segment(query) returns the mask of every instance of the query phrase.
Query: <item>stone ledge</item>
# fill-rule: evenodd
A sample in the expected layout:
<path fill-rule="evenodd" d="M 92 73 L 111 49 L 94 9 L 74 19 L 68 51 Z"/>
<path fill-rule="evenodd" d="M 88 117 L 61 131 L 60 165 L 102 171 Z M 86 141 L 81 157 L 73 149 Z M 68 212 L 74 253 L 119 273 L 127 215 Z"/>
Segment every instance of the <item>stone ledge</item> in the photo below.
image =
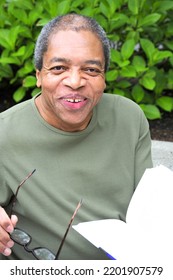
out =
<path fill-rule="evenodd" d="M 152 140 L 152 152 L 153 162 L 154 166 L 160 165 L 161 164 L 173 170 L 173 142 L 162 141 Z"/>

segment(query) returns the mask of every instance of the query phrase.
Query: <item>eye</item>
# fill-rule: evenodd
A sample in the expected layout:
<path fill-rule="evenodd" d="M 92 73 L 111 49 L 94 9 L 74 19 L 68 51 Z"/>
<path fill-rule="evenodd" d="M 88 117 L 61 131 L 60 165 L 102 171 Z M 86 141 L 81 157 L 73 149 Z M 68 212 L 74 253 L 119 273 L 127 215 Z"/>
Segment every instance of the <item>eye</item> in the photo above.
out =
<path fill-rule="evenodd" d="M 93 67 L 95 68 L 91 67 L 88 67 L 83 70 L 88 74 L 92 76 L 96 76 L 100 74 L 102 71 L 100 69 Z"/>
<path fill-rule="evenodd" d="M 50 67 L 50 71 L 55 74 L 60 74 L 67 70 L 67 67 L 66 67 L 62 65 L 57 65 L 59 66 L 55 66 L 51 68 Z"/>

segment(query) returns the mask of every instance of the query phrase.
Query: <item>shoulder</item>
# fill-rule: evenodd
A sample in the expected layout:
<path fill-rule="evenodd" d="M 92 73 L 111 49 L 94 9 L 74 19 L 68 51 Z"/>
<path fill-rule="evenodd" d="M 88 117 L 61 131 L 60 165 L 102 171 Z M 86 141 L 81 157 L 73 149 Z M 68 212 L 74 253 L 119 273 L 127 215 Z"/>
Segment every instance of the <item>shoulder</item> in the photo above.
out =
<path fill-rule="evenodd" d="M 26 127 L 26 124 L 30 118 L 32 118 L 33 113 L 32 112 L 32 104 L 31 100 L 28 100 L 16 105 L 15 105 L 12 107 L 1 113 L 0 114 L 0 132 L 1 138 L 0 142 L 4 140 L 5 142 L 7 138 L 12 137 L 13 133 L 14 134 L 20 133 L 19 132 L 20 127 Z"/>
<path fill-rule="evenodd" d="M 130 115 L 132 117 L 136 117 L 137 115 L 141 115 L 145 118 L 144 114 L 140 106 L 133 101 L 125 97 L 114 94 L 104 93 L 102 99 L 100 103 L 100 108 L 98 109 L 106 111 L 112 114 L 120 115 L 122 117 L 126 117 Z"/>
<path fill-rule="evenodd" d="M 144 113 L 138 104 L 129 99 L 128 98 L 113 94 L 109 94 L 105 93 L 102 98 L 101 102 L 98 104 L 97 113 L 97 122 L 98 122 L 100 126 L 109 128 L 110 129 L 118 131 L 123 130 L 123 133 L 130 134 L 136 134 L 137 136 L 145 131 L 146 133 L 149 129 L 149 126 L 148 121 Z"/>
<path fill-rule="evenodd" d="M 0 114 L 0 121 L 7 120 L 13 118 L 20 117 L 21 113 L 23 116 L 23 112 L 29 110 L 27 109 L 31 108 L 31 99 L 26 101 L 25 101 L 19 104 L 15 105 L 12 107 L 1 113 Z"/>

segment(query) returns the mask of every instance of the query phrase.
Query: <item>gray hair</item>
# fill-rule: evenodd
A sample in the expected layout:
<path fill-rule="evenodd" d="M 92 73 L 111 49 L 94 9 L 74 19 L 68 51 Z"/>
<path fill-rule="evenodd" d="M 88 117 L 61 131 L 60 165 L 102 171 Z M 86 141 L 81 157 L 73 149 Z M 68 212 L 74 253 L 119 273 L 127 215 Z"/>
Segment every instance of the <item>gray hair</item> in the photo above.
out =
<path fill-rule="evenodd" d="M 90 31 L 95 34 L 100 41 L 103 47 L 104 56 L 105 60 L 105 72 L 107 71 L 109 66 L 110 60 L 110 44 L 105 32 L 101 26 L 97 23 L 95 19 L 85 16 L 77 14 L 67 14 L 62 16 L 58 16 L 46 24 L 42 29 L 39 36 L 38 37 L 35 47 L 34 56 L 34 62 L 36 69 L 41 70 L 43 65 L 43 56 L 45 52 L 46 52 L 48 48 L 49 40 L 50 36 L 58 31 L 67 30 L 72 30 L 77 32 L 82 30 L 89 31 Z"/>

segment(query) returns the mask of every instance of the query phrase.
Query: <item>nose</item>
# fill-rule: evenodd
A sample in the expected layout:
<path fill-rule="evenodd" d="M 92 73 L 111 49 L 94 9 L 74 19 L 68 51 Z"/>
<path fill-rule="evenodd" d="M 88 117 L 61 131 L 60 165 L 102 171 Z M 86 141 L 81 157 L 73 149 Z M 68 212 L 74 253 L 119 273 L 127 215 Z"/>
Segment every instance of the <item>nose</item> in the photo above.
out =
<path fill-rule="evenodd" d="M 85 85 L 86 81 L 84 77 L 82 77 L 82 73 L 81 73 L 77 70 L 71 70 L 68 72 L 68 76 L 63 79 L 63 84 L 73 89 L 77 89 L 83 87 Z"/>

